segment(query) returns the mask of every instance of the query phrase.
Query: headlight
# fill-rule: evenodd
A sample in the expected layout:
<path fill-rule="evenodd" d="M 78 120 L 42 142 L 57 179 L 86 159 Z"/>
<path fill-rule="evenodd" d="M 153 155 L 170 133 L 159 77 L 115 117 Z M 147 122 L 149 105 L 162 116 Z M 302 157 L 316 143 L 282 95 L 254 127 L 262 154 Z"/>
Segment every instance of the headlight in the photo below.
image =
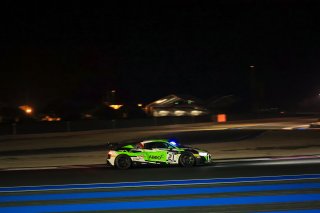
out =
<path fill-rule="evenodd" d="M 199 152 L 199 155 L 202 156 L 207 156 L 209 154 L 205 152 Z"/>

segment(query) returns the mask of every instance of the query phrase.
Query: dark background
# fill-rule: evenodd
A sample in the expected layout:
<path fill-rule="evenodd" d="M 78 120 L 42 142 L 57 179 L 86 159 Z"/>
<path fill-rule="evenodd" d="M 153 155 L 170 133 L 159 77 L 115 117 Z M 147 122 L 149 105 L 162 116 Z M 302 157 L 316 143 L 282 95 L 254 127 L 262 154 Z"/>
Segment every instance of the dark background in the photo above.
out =
<path fill-rule="evenodd" d="M 171 1 L 165 4 L 163 1 L 110 3 L 73 1 L 61 4 L 54 2 L 35 3 L 31 1 L 23 3 L 1 3 L 0 54 L 0 105 L 16 105 L 28 103 L 39 109 L 49 107 L 54 108 L 64 103 L 88 105 L 102 102 L 110 90 L 116 90 L 116 100 L 122 103 L 147 103 L 172 93 L 193 95 L 205 100 L 230 94 L 244 98 L 249 97 L 251 92 L 250 64 L 255 66 L 255 80 L 263 95 L 263 102 L 266 107 L 287 107 L 309 105 L 315 105 L 319 91 L 320 24 L 319 5 L 316 1 L 291 1 L 287 0 L 267 1 L 236 1 L 224 0 L 205 3 L 193 1 Z"/>

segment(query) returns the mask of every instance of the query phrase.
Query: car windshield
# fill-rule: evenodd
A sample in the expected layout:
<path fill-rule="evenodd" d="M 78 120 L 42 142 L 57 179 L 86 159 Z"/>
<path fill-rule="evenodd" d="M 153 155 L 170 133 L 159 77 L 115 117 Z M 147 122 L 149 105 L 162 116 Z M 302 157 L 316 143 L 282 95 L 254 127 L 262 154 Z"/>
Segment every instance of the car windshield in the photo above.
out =
<path fill-rule="evenodd" d="M 189 148 L 189 147 L 185 145 L 178 142 L 171 141 L 170 143 L 169 141 L 170 146 L 177 148 Z"/>

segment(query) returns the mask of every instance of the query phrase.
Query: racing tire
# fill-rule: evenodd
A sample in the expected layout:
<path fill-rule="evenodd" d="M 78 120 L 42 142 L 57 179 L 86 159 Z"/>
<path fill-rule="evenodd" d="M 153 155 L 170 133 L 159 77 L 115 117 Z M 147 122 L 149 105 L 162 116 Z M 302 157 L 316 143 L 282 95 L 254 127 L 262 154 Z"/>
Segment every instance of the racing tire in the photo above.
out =
<path fill-rule="evenodd" d="M 129 156 L 125 155 L 120 155 L 116 157 L 115 162 L 115 167 L 119 169 L 127 169 L 131 167 L 132 163 L 131 158 Z"/>
<path fill-rule="evenodd" d="M 193 167 L 195 165 L 196 161 L 196 160 L 193 154 L 191 153 L 186 152 L 186 153 L 181 154 L 180 159 L 179 157 L 179 162 L 180 166 L 185 167 Z"/>

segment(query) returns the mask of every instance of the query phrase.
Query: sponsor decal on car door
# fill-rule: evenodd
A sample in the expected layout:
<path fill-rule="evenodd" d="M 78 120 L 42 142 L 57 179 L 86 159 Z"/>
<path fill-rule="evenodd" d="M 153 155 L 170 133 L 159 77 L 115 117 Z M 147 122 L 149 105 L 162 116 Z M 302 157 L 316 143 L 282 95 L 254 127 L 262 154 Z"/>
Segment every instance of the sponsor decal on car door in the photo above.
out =
<path fill-rule="evenodd" d="M 148 152 L 147 156 L 147 160 L 149 161 L 156 162 L 166 162 L 167 158 L 167 156 L 166 151 L 153 150 L 149 152 Z"/>

